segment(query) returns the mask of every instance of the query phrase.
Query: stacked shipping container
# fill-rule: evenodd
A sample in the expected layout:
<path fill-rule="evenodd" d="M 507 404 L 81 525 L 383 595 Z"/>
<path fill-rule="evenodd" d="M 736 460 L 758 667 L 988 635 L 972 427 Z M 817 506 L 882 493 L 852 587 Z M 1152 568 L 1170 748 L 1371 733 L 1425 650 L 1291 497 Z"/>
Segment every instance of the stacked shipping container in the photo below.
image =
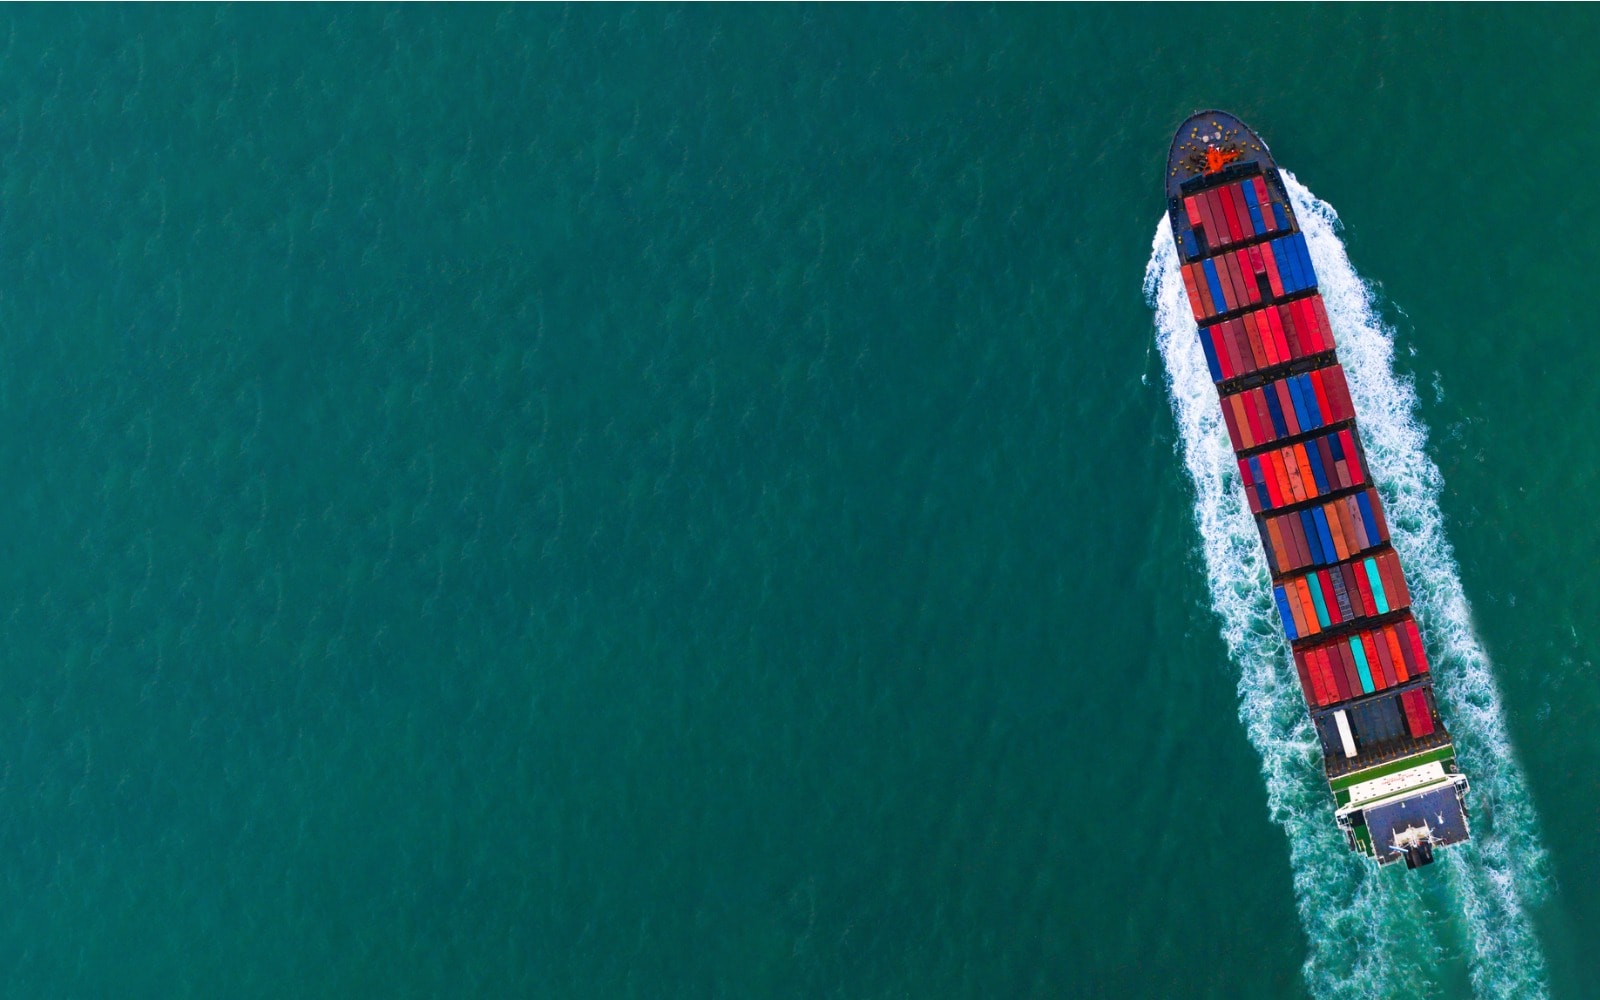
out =
<path fill-rule="evenodd" d="M 1320 295 L 1256 308 L 1228 319 L 1201 326 L 1201 344 L 1214 382 L 1230 381 L 1334 350 L 1333 336 Z"/>
<path fill-rule="evenodd" d="M 1391 546 L 1380 499 L 1370 484 L 1345 371 L 1335 360 L 1333 334 L 1305 242 L 1277 186 L 1258 174 L 1187 192 L 1173 213 L 1182 260 L 1181 272 L 1210 374 L 1218 387 L 1222 412 L 1250 509 L 1255 515 L 1273 579 L 1273 599 L 1292 647 L 1295 667 L 1315 717 L 1334 712 L 1347 735 L 1345 756 L 1356 757 L 1355 739 L 1419 740 L 1436 732 L 1427 663 L 1398 556 Z M 1344 709 L 1357 710 L 1362 724 L 1350 729 Z M 1395 719 L 1374 729 L 1371 719 Z"/>

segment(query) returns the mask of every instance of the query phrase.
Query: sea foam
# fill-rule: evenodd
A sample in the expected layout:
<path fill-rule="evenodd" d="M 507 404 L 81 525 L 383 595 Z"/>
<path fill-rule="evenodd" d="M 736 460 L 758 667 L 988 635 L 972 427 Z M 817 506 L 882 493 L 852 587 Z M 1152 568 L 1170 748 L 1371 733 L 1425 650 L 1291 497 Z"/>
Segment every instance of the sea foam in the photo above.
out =
<path fill-rule="evenodd" d="M 1443 479 L 1425 451 L 1427 430 L 1417 417 L 1415 389 L 1393 369 L 1394 333 L 1378 318 L 1374 292 L 1348 262 L 1335 211 L 1285 172 L 1286 183 L 1307 241 L 1359 417 L 1362 438 L 1408 580 L 1434 672 L 1441 711 L 1455 738 L 1459 762 L 1474 786 L 1469 801 L 1474 841 L 1440 853 L 1439 871 L 1386 871 L 1348 849 L 1334 822 L 1320 756 L 1269 591 L 1269 571 L 1243 493 L 1182 282 L 1167 218 L 1158 225 L 1145 278 L 1183 461 L 1195 488 L 1194 510 L 1212 602 L 1237 676 L 1241 719 L 1262 761 L 1269 813 L 1288 836 L 1297 905 L 1310 945 L 1303 972 L 1318 997 L 1438 995 L 1459 962 L 1478 997 L 1546 996 L 1545 965 L 1526 910 L 1548 892 L 1547 862 L 1523 776 L 1512 752 L 1488 658 L 1477 638 L 1437 502 Z"/>

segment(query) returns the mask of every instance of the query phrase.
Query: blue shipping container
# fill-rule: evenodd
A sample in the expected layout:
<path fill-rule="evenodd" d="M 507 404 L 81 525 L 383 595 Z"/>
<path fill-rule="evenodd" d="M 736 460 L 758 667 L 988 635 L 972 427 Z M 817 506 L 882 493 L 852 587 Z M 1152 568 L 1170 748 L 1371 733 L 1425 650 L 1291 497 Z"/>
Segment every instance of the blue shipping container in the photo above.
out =
<path fill-rule="evenodd" d="M 1316 520 L 1309 511 L 1300 511 L 1299 517 L 1305 538 L 1310 550 L 1309 554 L 1314 564 L 1321 564 L 1328 561 L 1324 555 L 1321 543 L 1321 539 Z"/>
<path fill-rule="evenodd" d="M 1207 258 L 1203 263 L 1203 268 L 1213 300 L 1215 315 L 1227 311 L 1228 307 L 1223 291 L 1223 287 L 1216 270 L 1214 259 Z"/>
<path fill-rule="evenodd" d="M 1201 327 L 1199 333 L 1199 339 L 1212 378 L 1214 383 L 1222 381 L 1223 375 L 1215 351 L 1215 347 L 1208 333 L 1208 328 Z"/>
<path fill-rule="evenodd" d="M 1357 500 L 1368 536 L 1374 545 L 1378 544 L 1381 540 L 1376 521 L 1367 491 L 1357 495 Z"/>
<path fill-rule="evenodd" d="M 1333 542 L 1329 525 L 1323 508 L 1319 506 L 1313 512 L 1313 519 L 1316 525 L 1320 545 L 1324 554 L 1323 563 L 1333 563 L 1337 561 L 1337 550 Z"/>
<path fill-rule="evenodd" d="M 1299 377 L 1291 377 L 1287 382 L 1287 387 L 1295 412 L 1296 418 L 1302 432 L 1312 429 L 1315 425 L 1307 412 L 1304 399 L 1300 390 Z"/>
<path fill-rule="evenodd" d="M 1292 640 L 1299 638 L 1293 619 L 1288 606 L 1284 586 L 1279 585 L 1274 587 L 1274 595 L 1276 604 L 1281 617 L 1286 635 Z"/>

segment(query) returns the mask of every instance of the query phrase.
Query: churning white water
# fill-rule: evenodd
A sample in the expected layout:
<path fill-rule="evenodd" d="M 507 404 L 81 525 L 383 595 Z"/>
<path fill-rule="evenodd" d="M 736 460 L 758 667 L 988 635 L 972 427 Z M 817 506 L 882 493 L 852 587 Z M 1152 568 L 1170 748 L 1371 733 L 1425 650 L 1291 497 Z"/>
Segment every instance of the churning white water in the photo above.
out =
<path fill-rule="evenodd" d="M 1212 601 L 1238 675 L 1241 720 L 1261 758 L 1269 811 L 1288 836 L 1297 904 L 1310 944 L 1304 972 L 1315 996 L 1380 997 L 1437 993 L 1439 966 L 1459 956 L 1479 997 L 1546 996 L 1544 960 L 1525 909 L 1548 891 L 1547 863 L 1524 779 L 1509 743 L 1490 664 L 1477 637 L 1437 503 L 1443 479 L 1426 452 L 1426 427 L 1417 419 L 1414 387 L 1393 369 L 1394 334 L 1378 318 L 1373 292 L 1349 263 L 1334 210 L 1285 172 L 1284 178 L 1304 232 L 1347 376 L 1372 474 L 1384 501 L 1394 545 L 1401 557 L 1433 669 L 1441 712 L 1456 741 L 1458 760 L 1474 785 L 1469 801 L 1474 841 L 1442 852 L 1434 869 L 1415 873 L 1378 869 L 1371 861 L 1348 851 L 1332 820 L 1333 802 L 1321 774 L 1321 759 L 1271 598 L 1267 565 L 1243 493 L 1183 285 L 1167 219 L 1158 226 L 1145 278 L 1183 460 L 1196 490 L 1194 505 Z"/>

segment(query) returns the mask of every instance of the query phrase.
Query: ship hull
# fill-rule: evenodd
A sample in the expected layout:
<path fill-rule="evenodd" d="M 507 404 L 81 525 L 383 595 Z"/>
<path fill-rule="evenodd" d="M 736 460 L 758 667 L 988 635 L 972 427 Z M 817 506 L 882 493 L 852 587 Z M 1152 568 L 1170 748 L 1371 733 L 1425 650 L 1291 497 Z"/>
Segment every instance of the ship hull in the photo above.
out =
<path fill-rule="evenodd" d="M 1453 744 L 1436 703 L 1424 636 L 1411 611 L 1410 591 L 1365 454 L 1357 415 L 1311 255 L 1278 167 L 1261 136 L 1230 114 L 1207 110 L 1182 123 L 1169 150 L 1166 183 L 1167 208 L 1186 292 L 1235 456 L 1240 481 L 1270 568 L 1272 596 L 1321 750 L 1336 822 L 1352 848 L 1384 865 L 1402 862 L 1410 869 L 1431 863 L 1435 850 L 1470 838 L 1464 805 L 1469 783 L 1456 766 Z"/>

